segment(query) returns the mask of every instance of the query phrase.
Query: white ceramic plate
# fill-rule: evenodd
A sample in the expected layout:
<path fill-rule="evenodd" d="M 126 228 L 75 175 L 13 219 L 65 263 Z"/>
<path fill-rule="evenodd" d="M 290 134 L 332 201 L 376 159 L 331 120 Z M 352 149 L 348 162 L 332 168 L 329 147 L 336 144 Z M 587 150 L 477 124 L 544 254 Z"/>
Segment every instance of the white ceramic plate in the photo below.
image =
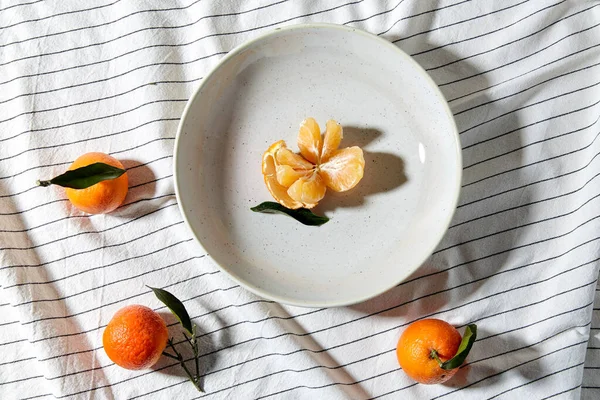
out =
<path fill-rule="evenodd" d="M 431 254 L 446 230 L 456 206 L 461 180 L 461 157 L 457 131 L 447 104 L 436 86 L 420 66 L 391 43 L 363 31 L 335 25 L 319 24 L 293 26 L 276 30 L 249 42 L 229 53 L 203 81 L 186 106 L 177 133 L 174 168 L 177 195 L 183 216 L 196 238 L 219 266 L 237 282 L 262 297 L 289 304 L 311 307 L 341 306 L 364 301 L 395 286 L 417 269 Z M 296 139 L 300 122 L 311 115 L 323 126 L 328 118 L 341 122 L 344 129 L 343 147 L 358 145 L 363 148 L 366 162 L 364 178 L 358 186 L 346 193 L 329 193 L 314 211 L 332 219 L 320 227 L 305 226 L 286 216 L 254 213 L 249 208 L 265 201 L 273 201 L 264 184 L 261 172 L 261 156 L 271 143 L 284 138 L 289 147 L 297 151 Z"/>

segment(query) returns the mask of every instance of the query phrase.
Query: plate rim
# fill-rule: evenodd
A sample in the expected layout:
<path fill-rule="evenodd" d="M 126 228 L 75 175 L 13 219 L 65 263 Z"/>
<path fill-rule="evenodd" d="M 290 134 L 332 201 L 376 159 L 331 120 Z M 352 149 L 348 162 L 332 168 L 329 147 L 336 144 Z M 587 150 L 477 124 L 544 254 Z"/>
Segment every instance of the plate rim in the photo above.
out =
<path fill-rule="evenodd" d="M 454 117 L 447 101 L 439 87 L 425 69 L 410 56 L 397 46 L 385 39 L 362 29 L 329 23 L 300 23 L 276 28 L 255 37 L 235 47 L 219 60 L 202 79 L 200 83 L 190 96 L 187 101 L 179 121 L 176 133 L 173 154 L 173 176 L 175 193 L 178 207 L 185 224 L 191 232 L 195 240 L 206 252 L 220 271 L 225 273 L 232 280 L 251 292 L 265 299 L 288 305 L 311 308 L 322 307 L 326 308 L 347 306 L 361 303 L 386 293 L 403 282 L 421 267 L 432 254 L 448 230 L 451 221 L 456 211 L 461 191 L 462 173 L 462 149 L 460 145 L 460 138 Z M 456 164 L 455 179 L 455 192 L 451 204 L 451 210 L 442 224 L 444 228 L 439 230 L 439 235 L 421 259 L 411 268 L 409 273 L 398 280 L 394 280 L 383 290 L 349 300 L 337 301 L 298 301 L 293 299 L 271 294 L 255 286 L 229 271 L 227 267 L 222 265 L 212 257 L 199 238 L 198 233 L 189 221 L 188 215 L 182 202 L 180 191 L 178 167 L 178 156 L 183 127 L 190 111 L 192 104 L 210 79 L 225 63 L 256 43 L 279 34 L 284 31 L 315 29 L 330 29 L 359 34 L 376 41 L 400 55 L 407 62 L 426 80 L 441 104 L 450 123 L 450 127 L 454 135 Z"/>

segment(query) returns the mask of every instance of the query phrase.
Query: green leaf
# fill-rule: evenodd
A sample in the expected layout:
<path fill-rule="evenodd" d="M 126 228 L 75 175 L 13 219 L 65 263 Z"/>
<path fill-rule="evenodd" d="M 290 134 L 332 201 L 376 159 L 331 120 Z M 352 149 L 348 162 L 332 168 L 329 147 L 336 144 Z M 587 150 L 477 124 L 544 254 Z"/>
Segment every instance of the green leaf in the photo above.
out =
<path fill-rule="evenodd" d="M 38 185 L 43 186 L 48 186 L 51 184 L 76 189 L 83 189 L 94 185 L 105 180 L 111 180 L 119 177 L 125 173 L 125 170 L 104 163 L 98 162 L 82 167 L 68 171 L 48 181 L 38 181 Z"/>
<path fill-rule="evenodd" d="M 475 324 L 471 324 L 466 327 L 464 335 L 457 351 L 454 357 L 441 364 L 440 367 L 445 370 L 451 370 L 459 367 L 462 365 L 471 349 L 476 339 L 477 333 L 477 327 Z"/>
<path fill-rule="evenodd" d="M 256 206 L 251 208 L 252 211 L 264 213 L 278 213 L 287 215 L 295 219 L 305 225 L 316 226 L 322 225 L 329 221 L 328 217 L 315 215 L 310 209 L 302 208 L 293 210 L 285 207 L 275 202 L 264 202 Z"/>
<path fill-rule="evenodd" d="M 169 292 L 163 289 L 146 286 L 153 291 L 157 298 L 168 307 L 170 311 L 174 314 L 185 329 L 192 335 L 193 331 L 192 323 L 188 313 L 185 307 L 182 302 Z"/>

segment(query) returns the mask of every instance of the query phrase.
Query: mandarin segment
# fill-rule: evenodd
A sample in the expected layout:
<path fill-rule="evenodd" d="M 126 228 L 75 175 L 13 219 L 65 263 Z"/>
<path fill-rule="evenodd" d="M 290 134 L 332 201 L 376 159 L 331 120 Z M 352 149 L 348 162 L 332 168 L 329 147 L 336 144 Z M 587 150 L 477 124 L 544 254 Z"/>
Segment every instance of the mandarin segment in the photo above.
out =
<path fill-rule="evenodd" d="M 297 170 L 310 170 L 314 169 L 314 165 L 302 157 L 301 155 L 294 153 L 288 148 L 284 146 L 278 149 L 275 154 L 277 164 L 287 165 Z"/>
<path fill-rule="evenodd" d="M 295 182 L 299 179 L 309 174 L 311 171 L 303 170 L 296 170 L 288 165 L 276 165 L 276 174 L 278 183 L 283 186 L 288 188 Z"/>
<path fill-rule="evenodd" d="M 314 172 L 309 176 L 300 178 L 290 186 L 287 192 L 292 199 L 302 203 L 305 208 L 313 208 L 324 196 L 326 191 L 326 187 L 322 179 L 318 173 Z"/>
<path fill-rule="evenodd" d="M 363 177 L 365 164 L 362 149 L 355 146 L 354 147 L 336 150 L 326 163 L 320 166 L 320 173 L 327 187 L 337 192 L 343 192 L 351 189 L 357 185 Z"/>
<path fill-rule="evenodd" d="M 301 124 L 298 137 L 298 146 L 303 157 L 315 165 L 319 163 L 319 159 L 322 148 L 322 140 L 320 128 L 318 124 L 314 118 L 306 118 Z"/>
<path fill-rule="evenodd" d="M 342 128 L 340 124 L 333 120 L 328 120 L 326 123 L 326 131 L 324 136 L 323 145 L 320 161 L 321 163 L 325 163 L 338 148 L 340 144 L 343 137 L 343 132 Z"/>
<path fill-rule="evenodd" d="M 273 151 L 282 146 L 275 147 L 275 149 L 271 146 L 263 156 L 262 170 L 263 172 L 264 181 L 269 191 L 275 200 L 285 207 L 291 209 L 302 208 L 302 203 L 293 200 L 287 193 L 288 188 L 280 184 L 277 179 L 277 173 L 275 159 L 272 153 Z"/>

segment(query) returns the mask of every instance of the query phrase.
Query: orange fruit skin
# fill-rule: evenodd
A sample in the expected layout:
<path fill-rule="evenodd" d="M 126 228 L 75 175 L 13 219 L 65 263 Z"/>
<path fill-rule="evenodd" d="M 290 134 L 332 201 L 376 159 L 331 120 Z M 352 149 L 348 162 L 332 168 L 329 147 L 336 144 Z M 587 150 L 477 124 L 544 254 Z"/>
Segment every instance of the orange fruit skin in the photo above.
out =
<path fill-rule="evenodd" d="M 400 365 L 406 374 L 416 381 L 425 384 L 435 384 L 442 383 L 448 380 L 457 372 L 458 368 L 451 370 L 443 370 L 435 359 L 430 357 L 432 348 L 436 350 L 440 359 L 446 361 L 452 358 L 456 353 L 461 342 L 461 335 L 453 326 L 444 321 L 437 319 L 425 319 L 411 323 L 402 334 L 397 345 L 397 357 Z"/>
<path fill-rule="evenodd" d="M 150 308 L 140 305 L 129 305 L 117 311 L 105 329 L 103 335 L 103 344 L 105 352 L 114 363 L 126 369 L 136 370 L 149 368 L 158 361 L 167 344 L 168 332 L 165 322 L 159 315 Z"/>
<path fill-rule="evenodd" d="M 79 189 L 65 188 L 65 193 L 72 204 L 81 211 L 91 214 L 97 214 L 108 213 L 116 209 L 124 200 L 127 194 L 128 188 L 128 181 L 127 172 L 115 179 L 103 181 L 84 189 Z M 71 170 L 89 165 L 97 162 L 101 162 L 119 168 L 124 169 L 123 165 L 116 159 L 109 155 L 98 152 L 91 152 L 83 155 L 76 159 L 68 169 Z"/>

